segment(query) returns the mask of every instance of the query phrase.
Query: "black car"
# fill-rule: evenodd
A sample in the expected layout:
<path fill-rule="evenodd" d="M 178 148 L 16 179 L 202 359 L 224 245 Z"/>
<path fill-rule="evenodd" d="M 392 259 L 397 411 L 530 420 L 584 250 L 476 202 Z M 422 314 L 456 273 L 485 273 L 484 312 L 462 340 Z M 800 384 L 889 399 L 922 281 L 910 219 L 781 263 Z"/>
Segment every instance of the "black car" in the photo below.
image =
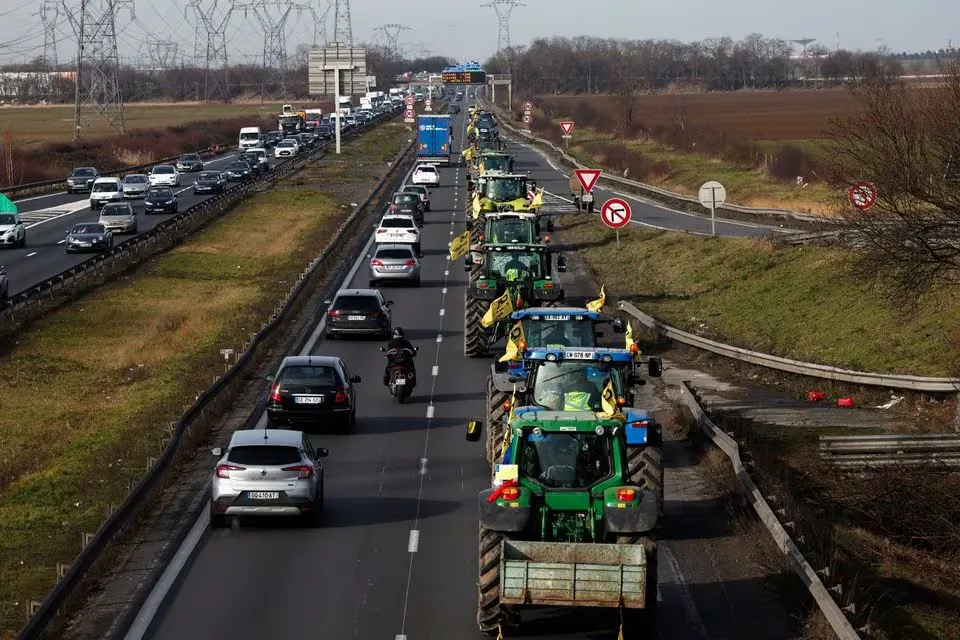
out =
<path fill-rule="evenodd" d="M 253 172 L 248 162 L 244 161 L 236 161 L 227 166 L 225 173 L 227 180 L 231 182 L 239 182 L 248 180 L 252 178 Z"/>
<path fill-rule="evenodd" d="M 335 133 L 334 125 L 330 124 L 321 124 L 317 126 L 316 131 L 319 135 L 322 140 L 328 140 L 334 137 Z"/>
<path fill-rule="evenodd" d="M 419 195 L 414 193 L 406 192 L 399 192 L 394 194 L 386 213 L 395 214 L 412 215 L 419 226 L 423 226 L 424 212 L 424 205 Z"/>
<path fill-rule="evenodd" d="M 178 172 L 196 172 L 203 171 L 204 167 L 204 163 L 198 154 L 186 154 L 177 161 L 176 166 Z"/>
<path fill-rule="evenodd" d="M 298 141 L 298 142 L 302 150 L 309 150 L 315 147 L 317 141 L 311 133 L 301 133 L 293 137 Z"/>
<path fill-rule="evenodd" d="M 343 289 L 338 292 L 334 300 L 330 302 L 326 320 L 325 338 L 332 339 L 344 334 L 356 334 L 377 335 L 386 338 L 391 335 L 392 325 L 390 308 L 393 302 L 384 300 L 382 295 L 377 289 Z"/>
<path fill-rule="evenodd" d="M 66 234 L 65 247 L 67 253 L 86 251 L 103 251 L 113 247 L 113 234 L 101 223 L 80 223 L 73 226 Z"/>
<path fill-rule="evenodd" d="M 145 214 L 162 213 L 173 214 L 179 212 L 178 198 L 175 192 L 171 189 L 167 187 L 153 187 L 147 193 L 144 200 Z"/>
<path fill-rule="evenodd" d="M 96 168 L 90 167 L 79 167 L 73 169 L 66 181 L 67 194 L 71 194 L 76 192 L 91 191 L 94 182 L 100 175 Z"/>
<path fill-rule="evenodd" d="M 211 194 L 217 194 L 222 193 L 225 189 L 227 184 L 227 180 L 220 172 L 214 171 L 206 171 L 199 174 L 192 187 L 193 195 L 206 193 Z"/>
<path fill-rule="evenodd" d="M 272 383 L 267 408 L 268 423 L 270 427 L 299 425 L 324 427 L 332 421 L 350 431 L 356 423 L 356 386 L 362 379 L 349 373 L 343 360 L 334 356 L 291 356 L 284 359 L 275 375 L 267 378 Z"/>
<path fill-rule="evenodd" d="M 253 174 L 259 174 L 265 171 L 268 168 L 260 161 L 260 157 L 257 153 L 248 153 L 240 154 L 239 160 L 247 163 L 250 167 Z"/>

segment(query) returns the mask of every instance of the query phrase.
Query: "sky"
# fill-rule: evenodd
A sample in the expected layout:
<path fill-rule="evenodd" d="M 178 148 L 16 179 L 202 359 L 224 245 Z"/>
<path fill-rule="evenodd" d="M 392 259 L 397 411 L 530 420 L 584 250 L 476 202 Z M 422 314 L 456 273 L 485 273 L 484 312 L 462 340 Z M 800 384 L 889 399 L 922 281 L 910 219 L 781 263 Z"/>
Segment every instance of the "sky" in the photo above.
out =
<path fill-rule="evenodd" d="M 954 37 L 960 45 L 960 3 L 941 0 L 811 0 L 788 2 L 781 0 L 689 0 L 679 2 L 604 0 L 524 0 L 524 5 L 513 8 L 509 34 L 513 45 L 525 44 L 538 37 L 584 35 L 607 38 L 698 40 L 726 35 L 737 40 L 753 32 L 784 39 L 816 38 L 818 43 L 834 49 L 838 35 L 841 48 L 871 50 L 882 44 L 897 52 L 945 48 Z M 398 41 L 411 54 L 445 55 L 460 60 L 484 60 L 496 51 L 499 22 L 494 8 L 481 6 L 490 0 L 405 0 L 351 0 L 351 11 L 354 42 L 387 42 L 376 28 L 386 23 L 404 24 L 410 28 L 401 32 Z M 194 56 L 195 17 L 185 9 L 190 0 L 125 0 L 134 5 L 134 19 L 127 11 L 120 14 L 118 40 L 122 58 L 150 60 L 148 42 L 175 42 L 179 56 Z M 44 53 L 44 34 L 40 13 L 42 6 L 59 7 L 59 14 L 53 22 L 57 40 L 57 55 L 62 63 L 76 55 L 76 40 L 61 0 L 0 0 L 0 21 L 4 26 L 0 40 L 0 63 L 23 62 Z M 226 26 L 229 54 L 235 62 L 254 62 L 262 53 L 263 31 L 253 12 L 237 9 Z M 288 49 L 314 40 L 315 22 L 309 11 L 292 12 L 289 20 Z M 329 0 L 289 0 L 302 7 L 313 6 L 319 16 Z M 221 19 L 230 0 L 219 0 L 217 19 Z M 79 7 L 79 0 L 64 0 L 68 8 Z M 254 0 L 233 0 L 237 6 Z M 270 13 L 280 16 L 275 6 Z M 216 0 L 202 0 L 207 6 Z M 331 30 L 333 10 L 329 11 Z"/>

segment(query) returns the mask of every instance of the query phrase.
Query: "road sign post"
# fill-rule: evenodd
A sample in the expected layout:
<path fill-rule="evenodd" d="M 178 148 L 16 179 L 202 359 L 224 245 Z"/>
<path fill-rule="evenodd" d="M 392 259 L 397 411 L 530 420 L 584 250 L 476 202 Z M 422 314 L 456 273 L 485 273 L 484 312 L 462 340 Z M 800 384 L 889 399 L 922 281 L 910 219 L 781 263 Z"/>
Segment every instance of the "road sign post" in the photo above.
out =
<path fill-rule="evenodd" d="M 560 123 L 560 126 L 563 133 L 562 137 L 565 142 L 565 147 L 569 148 L 569 141 L 572 137 L 571 133 L 574 127 L 575 123 L 574 121 L 565 121 Z"/>
<path fill-rule="evenodd" d="M 523 103 L 523 115 L 522 120 L 525 129 L 529 130 L 532 122 L 532 110 L 534 106 L 532 102 L 528 100 Z"/>
<path fill-rule="evenodd" d="M 432 112 L 432 99 L 428 97 L 425 101 L 425 111 L 430 112 Z"/>
<path fill-rule="evenodd" d="M 406 123 L 415 123 L 415 113 L 412 108 L 408 107 L 404 112 L 404 118 Z"/>
<path fill-rule="evenodd" d="M 601 219 L 606 226 L 615 230 L 616 234 L 616 239 L 618 248 L 620 247 L 619 230 L 630 222 L 632 216 L 631 207 L 625 200 L 618 198 L 611 198 L 604 203 L 601 209 Z"/>
<path fill-rule="evenodd" d="M 715 217 L 715 213 L 716 207 L 721 205 L 725 202 L 726 196 L 726 192 L 724 186 L 720 183 L 716 181 L 708 181 L 701 186 L 699 190 L 699 199 L 702 205 L 711 211 L 711 235 L 716 236 Z"/>

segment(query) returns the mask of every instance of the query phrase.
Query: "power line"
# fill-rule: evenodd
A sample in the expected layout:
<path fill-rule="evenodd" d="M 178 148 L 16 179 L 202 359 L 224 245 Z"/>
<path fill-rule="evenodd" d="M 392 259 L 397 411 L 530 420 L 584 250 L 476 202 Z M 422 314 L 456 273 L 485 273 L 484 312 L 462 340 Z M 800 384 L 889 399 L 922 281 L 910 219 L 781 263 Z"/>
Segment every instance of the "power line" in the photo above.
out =
<path fill-rule="evenodd" d="M 388 47 L 395 56 L 399 57 L 398 38 L 401 31 L 407 31 L 411 30 L 409 26 L 393 23 L 389 23 L 376 28 L 375 31 L 382 31 L 386 36 L 388 43 Z"/>
<path fill-rule="evenodd" d="M 497 14 L 499 23 L 497 52 L 498 54 L 505 50 L 510 49 L 510 18 L 514 8 L 526 6 L 526 5 L 516 0 L 492 0 L 480 6 L 485 7 L 493 7 Z"/>

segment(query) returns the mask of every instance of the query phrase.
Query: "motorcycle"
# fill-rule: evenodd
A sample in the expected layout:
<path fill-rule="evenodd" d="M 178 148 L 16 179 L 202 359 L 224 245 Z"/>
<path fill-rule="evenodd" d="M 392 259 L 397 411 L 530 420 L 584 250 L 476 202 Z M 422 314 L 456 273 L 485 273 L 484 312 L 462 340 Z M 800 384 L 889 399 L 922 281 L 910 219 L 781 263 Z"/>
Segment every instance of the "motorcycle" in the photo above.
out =
<path fill-rule="evenodd" d="M 385 353 L 388 360 L 387 385 L 391 394 L 400 403 L 405 403 L 409 398 L 415 386 L 415 375 L 413 369 L 412 359 L 418 352 L 419 348 L 415 347 L 412 355 L 405 348 L 402 354 L 400 350 L 394 349 L 388 350 L 384 347 L 380 347 L 380 351 Z"/>

